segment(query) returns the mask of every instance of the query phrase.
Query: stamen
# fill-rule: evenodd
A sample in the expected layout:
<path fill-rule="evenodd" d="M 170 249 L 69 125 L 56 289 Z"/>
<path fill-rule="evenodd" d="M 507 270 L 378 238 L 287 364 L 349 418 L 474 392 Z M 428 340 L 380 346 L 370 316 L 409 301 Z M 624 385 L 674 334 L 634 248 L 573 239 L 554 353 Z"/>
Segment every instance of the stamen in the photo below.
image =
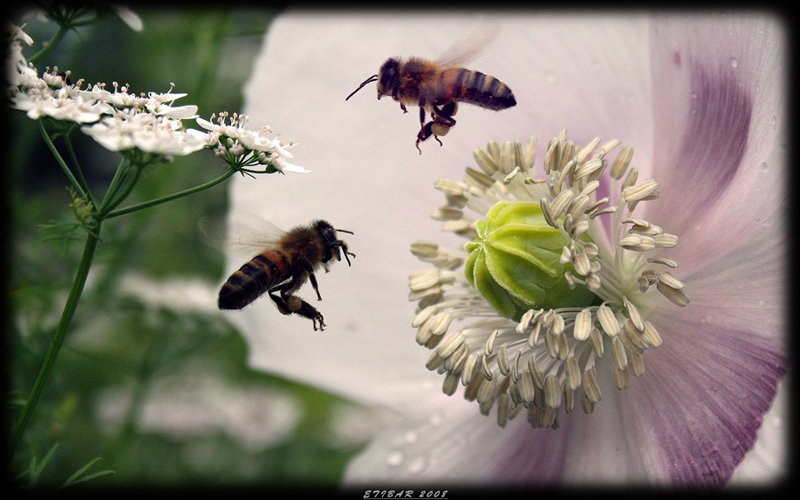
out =
<path fill-rule="evenodd" d="M 565 387 L 572 391 L 576 390 L 581 385 L 581 379 L 580 368 L 577 361 L 573 356 L 566 359 L 565 380 Z"/>
<path fill-rule="evenodd" d="M 592 327 L 591 310 L 587 307 L 576 315 L 573 331 L 573 335 L 576 340 L 583 341 L 588 339 L 590 335 Z"/>
<path fill-rule="evenodd" d="M 688 297 L 682 290 L 673 288 L 663 282 L 659 280 L 656 286 L 658 291 L 660 292 L 674 304 L 681 307 L 688 305 L 689 301 Z"/>
<path fill-rule="evenodd" d="M 610 172 L 611 177 L 618 180 L 622 177 L 630 164 L 633 154 L 633 148 L 630 146 L 625 146 L 616 157 L 612 165 Z"/>
<path fill-rule="evenodd" d="M 652 250 L 673 248 L 679 239 L 634 213 L 638 204 L 658 199 L 658 184 L 653 178 L 638 183 L 638 170 L 632 165 L 633 147 L 623 146 L 612 161 L 605 156 L 621 144 L 615 139 L 601 145 L 598 137 L 582 148 L 577 146 L 562 133 L 547 143 L 541 174 L 534 174 L 537 141 L 492 143 L 473 152 L 476 167 L 467 167 L 463 183 L 440 178 L 433 185 L 446 199 L 430 216 L 442 222 L 442 229 L 468 238 L 464 251 L 447 249 L 431 242 L 419 241 L 412 244 L 411 253 L 434 267 L 409 276 L 410 300 L 420 302 L 413 322 L 418 342 L 433 351 L 425 367 L 444 375 L 442 391 L 451 396 L 463 385 L 465 399 L 478 402 L 480 412 L 487 416 L 497 403 L 497 424 L 503 427 L 523 409 L 531 426 L 557 428 L 559 411 L 572 412 L 578 397 L 583 411 L 590 414 L 602 399 L 597 368 L 608 370 L 619 390 L 627 387 L 631 376 L 645 376 L 644 351 L 661 346 L 663 340 L 647 318 L 657 307 L 686 306 L 689 302 L 683 282 L 656 266 L 677 269 L 677 262 L 662 255 L 650 256 Z M 610 179 L 621 180 L 615 193 L 600 185 Z M 558 267 L 530 267 L 546 261 Z M 561 301 L 542 306 L 551 295 Z M 457 321 L 460 329 L 447 333 Z M 597 192 L 610 194 L 598 200 Z M 490 254 L 500 247 L 506 253 Z M 574 292 L 589 293 L 581 298 Z"/>
<path fill-rule="evenodd" d="M 675 260 L 666 258 L 649 258 L 648 257 L 647 262 L 657 264 L 661 264 L 671 268 L 675 268 L 677 267 L 677 263 Z"/>
<path fill-rule="evenodd" d="M 623 303 L 629 314 L 630 319 L 638 330 L 644 330 L 644 321 L 638 310 L 635 305 L 628 300 L 627 297 L 623 297 Z"/>
<path fill-rule="evenodd" d="M 607 305 L 603 304 L 598 309 L 596 315 L 604 332 L 610 337 L 616 337 L 619 333 L 619 324 L 612 310 Z"/>
<path fill-rule="evenodd" d="M 556 377 L 551 375 L 545 378 L 545 403 L 548 408 L 557 409 L 561 403 L 561 390 Z"/>
<path fill-rule="evenodd" d="M 670 287 L 678 290 L 684 288 L 684 283 L 674 278 L 670 273 L 666 272 L 661 272 L 658 276 L 659 281 Z"/>
<path fill-rule="evenodd" d="M 576 158 L 577 163 L 581 164 L 585 162 L 588 156 L 597 146 L 600 142 L 601 139 L 598 137 L 596 137 L 588 144 L 577 153 Z"/>

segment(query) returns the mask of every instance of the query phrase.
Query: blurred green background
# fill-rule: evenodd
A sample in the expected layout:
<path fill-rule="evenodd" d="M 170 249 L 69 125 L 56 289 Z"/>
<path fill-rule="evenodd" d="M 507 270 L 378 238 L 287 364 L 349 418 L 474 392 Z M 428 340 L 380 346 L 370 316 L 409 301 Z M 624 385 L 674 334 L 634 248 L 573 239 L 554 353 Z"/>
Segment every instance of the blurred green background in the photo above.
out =
<path fill-rule="evenodd" d="M 205 297 L 214 302 L 215 287 L 223 277 L 223 255 L 209 243 L 196 224 L 200 218 L 224 214 L 227 204 L 227 183 L 203 192 L 106 222 L 89 280 L 60 356 L 12 463 L 11 478 L 27 468 L 34 457 L 39 462 L 55 444 L 59 445 L 37 483 L 37 488 L 55 488 L 90 460 L 101 457 L 87 472 L 115 471 L 76 487 L 221 485 L 310 486 L 336 485 L 347 462 L 362 446 L 375 417 L 368 410 L 321 391 L 247 369 L 245 344 L 233 327 L 211 309 L 196 307 Z M 190 94 L 176 104 L 197 104 L 204 119 L 215 111 L 242 111 L 241 90 L 277 10 L 137 10 L 145 29 L 136 33 L 115 16 L 68 34 L 59 47 L 37 66 L 40 75 L 46 66 L 72 71 L 72 81 L 130 84 L 130 92 L 166 92 L 174 82 L 176 91 Z M 83 235 L 56 228 L 42 232 L 38 225 L 73 222 L 66 179 L 43 143 L 33 121 L 12 109 L 7 116 L 10 150 L 6 170 L 10 216 L 7 370 L 11 401 L 27 398 L 53 335 L 83 247 Z M 213 179 L 226 169 L 208 150 L 148 170 L 125 205 L 176 192 Z M 102 195 L 119 159 L 83 135 L 73 134 L 91 186 Z M 40 45 L 56 32 L 56 24 L 11 16 Z M 20 408 L 12 405 L 7 424 L 9 429 L 16 423 Z M 152 294 L 137 292 L 136 284 L 151 288 Z M 14 483 L 24 487 L 29 479 L 25 476 Z"/>

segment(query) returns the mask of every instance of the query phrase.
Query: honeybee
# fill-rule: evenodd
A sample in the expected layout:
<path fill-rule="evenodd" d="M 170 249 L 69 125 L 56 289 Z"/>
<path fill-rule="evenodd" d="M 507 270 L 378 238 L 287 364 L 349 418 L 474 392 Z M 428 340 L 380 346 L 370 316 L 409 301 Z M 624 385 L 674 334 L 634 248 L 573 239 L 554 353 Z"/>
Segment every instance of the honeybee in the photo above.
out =
<path fill-rule="evenodd" d="M 354 234 L 350 231 L 335 229 L 329 222 L 322 220 L 315 220 L 306 226 L 298 226 L 285 233 L 273 227 L 271 241 L 261 242 L 267 246 L 263 250 L 230 276 L 219 291 L 218 307 L 224 310 L 241 309 L 266 292 L 283 315 L 296 314 L 312 320 L 314 329 L 324 330 L 325 323 L 322 315 L 314 306 L 293 294 L 309 279 L 318 299 L 322 301 L 315 273 L 321 266 L 327 272 L 334 259 L 340 262 L 342 253 L 350 267 L 350 256 L 356 256 L 348 250 L 346 243 L 338 238 L 337 232 Z M 246 248 L 253 244 L 238 242 Z"/>
<path fill-rule="evenodd" d="M 367 84 L 377 80 L 377 97 L 390 96 L 399 103 L 404 113 L 408 112 L 406 104 L 420 106 L 420 130 L 417 136 L 416 146 L 421 155 L 420 143 L 432 136 L 442 145 L 439 137 L 447 134 L 456 123 L 454 118 L 460 101 L 487 109 L 499 111 L 516 105 L 516 100 L 510 88 L 499 80 L 489 75 L 459 66 L 469 61 L 500 32 L 500 24 L 489 19 L 478 24 L 434 61 L 413 57 L 405 61 L 398 58 L 390 58 L 385 61 L 377 74 L 371 76 L 346 98 L 346 101 Z M 426 110 L 431 116 L 431 121 L 426 123 Z"/>

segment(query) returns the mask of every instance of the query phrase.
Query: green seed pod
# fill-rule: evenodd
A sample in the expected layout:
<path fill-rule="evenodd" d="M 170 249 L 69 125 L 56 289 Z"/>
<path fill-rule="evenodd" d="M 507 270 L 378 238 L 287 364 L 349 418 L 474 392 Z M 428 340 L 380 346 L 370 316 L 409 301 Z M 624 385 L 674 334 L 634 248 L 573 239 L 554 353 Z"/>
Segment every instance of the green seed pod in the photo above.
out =
<path fill-rule="evenodd" d="M 575 272 L 571 263 L 561 264 L 560 258 L 564 246 L 569 245 L 569 239 L 547 224 L 539 204 L 532 202 L 498 202 L 488 212 L 485 220 L 479 220 L 475 224 L 478 236 L 464 247 L 470 254 L 466 262 L 465 273 L 468 280 L 501 315 L 516 321 L 530 308 L 554 309 L 564 307 L 584 307 L 593 303 L 597 297 L 585 287 L 579 285 L 571 290 L 564 276 L 565 271 Z"/>

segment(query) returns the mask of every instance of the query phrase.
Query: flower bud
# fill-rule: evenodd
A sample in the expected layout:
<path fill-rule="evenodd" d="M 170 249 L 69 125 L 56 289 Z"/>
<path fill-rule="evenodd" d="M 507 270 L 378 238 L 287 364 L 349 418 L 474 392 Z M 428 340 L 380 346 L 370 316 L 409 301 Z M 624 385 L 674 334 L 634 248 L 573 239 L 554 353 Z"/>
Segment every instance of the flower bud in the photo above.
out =
<path fill-rule="evenodd" d="M 576 273 L 571 263 L 561 264 L 562 249 L 570 244 L 570 240 L 558 230 L 547 223 L 538 202 L 497 202 L 488 212 L 485 220 L 479 220 L 474 224 L 478 235 L 473 241 L 465 245 L 465 250 L 469 252 L 465 272 L 467 279 L 500 314 L 516 321 L 530 308 L 553 309 L 564 307 L 584 307 L 592 304 L 598 298 L 584 286 L 576 286 L 573 290 L 564 276 L 564 272 Z"/>

